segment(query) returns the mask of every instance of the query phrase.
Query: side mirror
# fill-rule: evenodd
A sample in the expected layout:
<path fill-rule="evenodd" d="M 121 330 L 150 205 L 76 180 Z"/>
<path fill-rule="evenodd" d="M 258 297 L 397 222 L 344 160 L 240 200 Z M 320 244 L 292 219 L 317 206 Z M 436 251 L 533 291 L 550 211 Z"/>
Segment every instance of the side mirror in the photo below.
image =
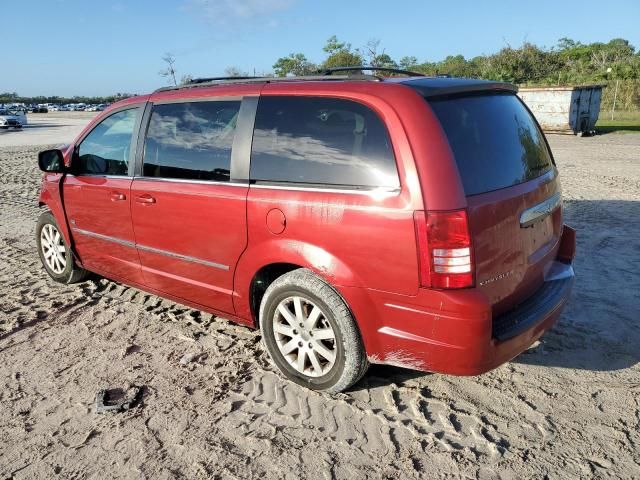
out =
<path fill-rule="evenodd" d="M 39 167 L 43 172 L 54 173 L 62 173 L 65 168 L 64 161 L 64 157 L 62 151 L 57 149 L 41 151 L 38 155 L 38 161 Z"/>

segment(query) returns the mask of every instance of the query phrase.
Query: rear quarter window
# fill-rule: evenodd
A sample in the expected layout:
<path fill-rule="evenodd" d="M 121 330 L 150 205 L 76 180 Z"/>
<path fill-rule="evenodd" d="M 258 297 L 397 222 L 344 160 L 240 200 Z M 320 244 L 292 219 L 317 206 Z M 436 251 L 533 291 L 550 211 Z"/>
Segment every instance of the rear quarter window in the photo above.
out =
<path fill-rule="evenodd" d="M 548 172 L 553 168 L 552 159 L 543 135 L 532 116 L 514 94 L 488 94 L 482 95 L 436 99 L 429 99 L 429 104 L 438 118 L 450 144 L 467 195 L 474 195 L 505 188 L 531 180 Z"/>
<path fill-rule="evenodd" d="M 259 101 L 253 138 L 250 175 L 252 180 L 260 181 L 360 187 L 399 187 L 399 181 L 390 138 L 385 125 L 375 112 L 362 104 L 347 100 L 316 97 L 263 96 Z"/>

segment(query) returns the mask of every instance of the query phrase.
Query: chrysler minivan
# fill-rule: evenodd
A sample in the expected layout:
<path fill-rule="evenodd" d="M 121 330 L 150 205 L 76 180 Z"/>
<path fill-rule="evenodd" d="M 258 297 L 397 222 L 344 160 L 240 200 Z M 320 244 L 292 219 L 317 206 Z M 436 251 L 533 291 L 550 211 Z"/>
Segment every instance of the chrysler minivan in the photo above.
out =
<path fill-rule="evenodd" d="M 370 362 L 456 375 L 476 375 L 493 369 L 526 350 L 555 324 L 571 292 L 576 231 L 563 224 L 561 192 L 555 160 L 540 127 L 511 84 L 467 79 L 427 77 L 400 71 L 393 77 L 364 74 L 361 66 L 355 71 L 323 76 L 279 78 L 202 79 L 119 101 L 97 116 L 70 145 L 39 153 L 39 166 L 45 172 L 39 201 L 44 210 L 37 223 L 36 241 L 44 269 L 56 282 L 79 282 L 92 272 L 169 299 L 259 329 L 269 356 L 286 377 L 309 388 L 334 392 L 348 388 L 364 375 Z"/>

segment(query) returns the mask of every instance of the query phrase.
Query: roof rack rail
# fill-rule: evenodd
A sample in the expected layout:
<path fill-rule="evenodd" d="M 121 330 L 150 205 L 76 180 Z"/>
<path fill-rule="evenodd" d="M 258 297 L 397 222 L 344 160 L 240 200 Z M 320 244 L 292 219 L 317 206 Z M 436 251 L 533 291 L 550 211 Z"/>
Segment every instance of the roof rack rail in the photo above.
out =
<path fill-rule="evenodd" d="M 221 77 L 201 78 L 195 79 L 183 85 L 162 87 L 155 90 L 154 93 L 160 92 L 202 87 L 243 83 L 280 83 L 302 81 L 329 81 L 352 80 L 375 81 L 383 80 L 377 76 L 364 74 L 350 75 L 323 75 L 296 76 L 290 77 Z"/>
<path fill-rule="evenodd" d="M 198 84 L 211 82 L 215 81 L 238 80 L 247 80 L 252 79 L 263 78 L 265 77 L 251 76 L 226 76 L 224 77 L 219 77 L 199 78 L 195 78 L 185 83 L 188 84 Z"/>
<path fill-rule="evenodd" d="M 347 67 L 339 67 L 329 68 L 321 71 L 323 75 L 330 76 L 336 72 L 363 71 L 361 70 L 370 71 L 378 71 L 392 73 L 403 74 L 412 77 L 422 77 L 427 76 L 421 73 L 412 71 L 394 68 L 381 67 L 369 66 L 349 66 Z"/>

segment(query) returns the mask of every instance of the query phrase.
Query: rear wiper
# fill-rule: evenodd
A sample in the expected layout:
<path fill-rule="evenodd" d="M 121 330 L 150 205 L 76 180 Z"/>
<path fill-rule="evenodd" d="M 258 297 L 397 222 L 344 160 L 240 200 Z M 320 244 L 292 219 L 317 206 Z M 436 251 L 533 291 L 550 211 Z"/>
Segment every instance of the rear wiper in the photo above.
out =
<path fill-rule="evenodd" d="M 550 165 L 540 164 L 532 167 L 530 167 L 531 172 L 532 171 L 538 171 L 548 167 Z"/>

